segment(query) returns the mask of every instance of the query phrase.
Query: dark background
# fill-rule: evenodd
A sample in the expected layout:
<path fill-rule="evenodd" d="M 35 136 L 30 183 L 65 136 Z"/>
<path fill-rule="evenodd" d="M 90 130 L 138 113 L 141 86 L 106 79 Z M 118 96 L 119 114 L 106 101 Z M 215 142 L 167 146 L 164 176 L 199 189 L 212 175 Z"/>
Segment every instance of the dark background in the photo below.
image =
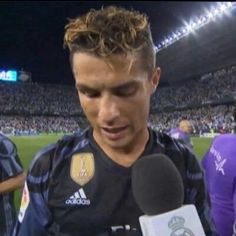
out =
<path fill-rule="evenodd" d="M 164 2 L 148 1 L 126 1 L 122 2 L 116 1 L 50 1 L 46 2 L 36 1 L 32 2 L 24 1 L 19 2 L 13 1 L 0 1 L 0 69 L 12 69 L 19 70 L 23 69 L 32 73 L 32 81 L 47 83 L 73 84 L 73 79 L 68 58 L 68 51 L 63 48 L 64 27 L 67 23 L 69 18 L 73 18 L 86 12 L 91 8 L 99 9 L 101 6 L 112 5 L 117 5 L 138 10 L 147 14 L 150 20 L 154 41 L 156 44 L 178 27 L 183 26 L 184 22 L 189 21 L 193 16 L 197 16 L 216 4 L 213 2 L 174 2 L 168 1 Z"/>

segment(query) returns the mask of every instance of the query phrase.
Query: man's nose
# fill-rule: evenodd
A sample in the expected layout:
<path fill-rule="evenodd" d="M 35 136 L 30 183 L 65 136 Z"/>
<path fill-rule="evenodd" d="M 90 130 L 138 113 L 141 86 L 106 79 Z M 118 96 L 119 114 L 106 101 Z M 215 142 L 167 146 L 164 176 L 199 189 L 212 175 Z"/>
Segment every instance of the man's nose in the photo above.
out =
<path fill-rule="evenodd" d="M 113 96 L 105 96 L 101 98 L 101 100 L 99 110 L 99 115 L 98 113 L 99 118 L 102 122 L 109 123 L 113 122 L 115 120 L 120 116 L 120 112 L 118 100 Z"/>

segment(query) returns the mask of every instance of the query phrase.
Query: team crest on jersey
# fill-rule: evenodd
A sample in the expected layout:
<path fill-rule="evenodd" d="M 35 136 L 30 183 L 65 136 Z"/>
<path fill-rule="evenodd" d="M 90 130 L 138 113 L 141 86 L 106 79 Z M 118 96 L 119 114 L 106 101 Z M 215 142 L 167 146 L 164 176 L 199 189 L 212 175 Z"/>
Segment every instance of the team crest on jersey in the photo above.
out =
<path fill-rule="evenodd" d="M 79 154 L 74 154 L 72 157 L 71 163 L 70 174 L 72 179 L 81 186 L 85 185 L 87 183 L 93 178 L 95 170 L 94 157 L 92 153 L 77 153 Z"/>

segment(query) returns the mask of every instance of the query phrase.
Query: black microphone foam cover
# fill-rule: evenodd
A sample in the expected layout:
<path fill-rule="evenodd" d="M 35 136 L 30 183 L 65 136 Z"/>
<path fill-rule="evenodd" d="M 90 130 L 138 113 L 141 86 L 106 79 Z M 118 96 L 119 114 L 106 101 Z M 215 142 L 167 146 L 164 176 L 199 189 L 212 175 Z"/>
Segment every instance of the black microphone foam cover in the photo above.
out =
<path fill-rule="evenodd" d="M 156 215 L 164 213 L 178 208 L 182 206 L 184 198 L 184 188 L 182 179 L 179 172 L 169 157 L 163 154 L 151 154 L 153 155 L 144 156 L 137 160 L 132 167 L 132 190 L 136 201 L 142 211 L 147 215 Z"/>

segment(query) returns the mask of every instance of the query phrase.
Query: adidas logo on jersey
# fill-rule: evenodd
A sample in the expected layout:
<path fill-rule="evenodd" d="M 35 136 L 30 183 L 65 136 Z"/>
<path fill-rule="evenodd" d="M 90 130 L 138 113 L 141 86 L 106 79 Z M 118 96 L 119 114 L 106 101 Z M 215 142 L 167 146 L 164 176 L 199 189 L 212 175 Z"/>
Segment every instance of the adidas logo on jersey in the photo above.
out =
<path fill-rule="evenodd" d="M 69 205 L 86 205 L 86 206 L 90 205 L 90 200 L 88 199 L 87 198 L 83 189 L 81 188 L 73 194 L 70 198 L 65 201 L 66 204 Z"/>

